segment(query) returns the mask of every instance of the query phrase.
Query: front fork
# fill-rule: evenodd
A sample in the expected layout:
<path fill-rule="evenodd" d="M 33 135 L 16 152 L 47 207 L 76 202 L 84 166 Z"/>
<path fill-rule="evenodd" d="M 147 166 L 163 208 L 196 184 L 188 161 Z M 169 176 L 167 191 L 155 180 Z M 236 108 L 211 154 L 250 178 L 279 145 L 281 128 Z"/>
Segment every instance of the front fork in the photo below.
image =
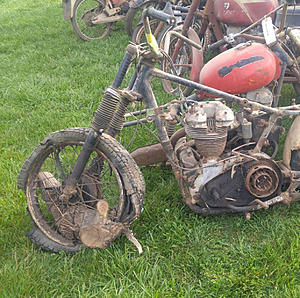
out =
<path fill-rule="evenodd" d="M 86 139 L 82 149 L 76 161 L 72 171 L 66 180 L 64 188 L 60 199 L 65 202 L 68 202 L 72 195 L 75 195 L 77 191 L 76 187 L 93 151 L 94 151 L 101 137 L 102 133 L 115 118 L 123 118 L 122 114 L 126 109 L 126 99 L 120 103 L 121 97 L 118 92 L 118 88 L 120 87 L 130 65 L 132 58 L 135 53 L 135 49 L 131 46 L 127 46 L 127 50 L 112 86 L 107 89 L 98 108 L 95 112 L 91 125 L 91 129 Z M 110 133 L 114 137 L 115 130 Z M 116 108 L 119 103 L 119 109 Z"/>

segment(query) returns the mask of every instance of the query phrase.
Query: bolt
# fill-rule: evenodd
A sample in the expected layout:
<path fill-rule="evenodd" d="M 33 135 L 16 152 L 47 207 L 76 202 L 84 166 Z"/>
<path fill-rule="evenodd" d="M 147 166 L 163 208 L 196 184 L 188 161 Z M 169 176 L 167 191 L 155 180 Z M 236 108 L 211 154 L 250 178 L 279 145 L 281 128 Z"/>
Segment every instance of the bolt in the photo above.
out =
<path fill-rule="evenodd" d="M 244 214 L 246 219 L 246 220 L 250 220 L 251 218 L 251 214 L 248 212 Z"/>

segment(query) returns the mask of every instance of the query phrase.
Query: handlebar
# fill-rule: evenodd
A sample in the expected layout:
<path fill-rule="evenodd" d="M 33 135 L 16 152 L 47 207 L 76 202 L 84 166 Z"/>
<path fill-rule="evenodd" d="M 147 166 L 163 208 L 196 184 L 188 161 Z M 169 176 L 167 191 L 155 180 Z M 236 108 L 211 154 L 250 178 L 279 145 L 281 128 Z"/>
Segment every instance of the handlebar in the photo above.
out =
<path fill-rule="evenodd" d="M 227 44 L 227 40 L 224 38 L 208 46 L 208 50 L 215 50 L 224 45 Z"/>
<path fill-rule="evenodd" d="M 175 25 L 176 23 L 176 18 L 173 16 L 163 12 L 161 10 L 157 10 L 152 7 L 148 7 L 150 8 L 145 9 L 143 13 L 144 18 L 145 17 L 148 16 L 157 19 L 166 23 L 169 25 Z"/>

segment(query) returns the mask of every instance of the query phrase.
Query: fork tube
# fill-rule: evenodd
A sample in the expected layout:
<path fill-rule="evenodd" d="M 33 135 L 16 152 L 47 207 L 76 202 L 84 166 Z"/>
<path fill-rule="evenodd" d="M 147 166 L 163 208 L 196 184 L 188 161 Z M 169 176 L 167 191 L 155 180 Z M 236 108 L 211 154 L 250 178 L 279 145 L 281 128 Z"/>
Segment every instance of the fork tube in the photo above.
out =
<path fill-rule="evenodd" d="M 66 182 L 65 181 L 65 186 L 63 191 L 63 195 L 68 197 L 67 198 L 67 199 L 71 196 L 73 191 L 81 176 L 88 161 L 90 156 L 94 149 L 97 143 L 98 138 L 101 134 L 101 132 L 97 132 L 92 129 L 91 130 L 83 146 L 83 148 L 78 157 L 75 164 L 73 169 Z"/>
<path fill-rule="evenodd" d="M 120 66 L 113 83 L 112 86 L 112 87 L 116 88 L 116 89 L 120 87 L 128 69 L 131 63 L 131 61 L 133 57 L 136 52 L 136 50 L 134 46 L 128 45 L 126 49 L 126 52 L 122 61 L 121 66 Z"/>

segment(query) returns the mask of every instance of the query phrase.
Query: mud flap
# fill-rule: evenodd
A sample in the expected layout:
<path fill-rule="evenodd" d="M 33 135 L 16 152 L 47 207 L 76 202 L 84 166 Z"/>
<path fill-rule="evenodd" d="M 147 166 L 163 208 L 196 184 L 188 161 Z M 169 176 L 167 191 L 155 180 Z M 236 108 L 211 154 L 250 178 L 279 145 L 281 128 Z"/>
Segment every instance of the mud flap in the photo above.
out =
<path fill-rule="evenodd" d="M 63 13 L 65 21 L 66 20 L 70 20 L 73 16 L 73 10 L 75 2 L 75 0 L 62 0 Z"/>
<path fill-rule="evenodd" d="M 300 135 L 300 116 L 297 116 L 290 128 L 284 145 L 283 156 L 283 162 L 285 166 L 289 169 L 295 170 L 295 171 L 299 170 L 300 166 Z"/>

